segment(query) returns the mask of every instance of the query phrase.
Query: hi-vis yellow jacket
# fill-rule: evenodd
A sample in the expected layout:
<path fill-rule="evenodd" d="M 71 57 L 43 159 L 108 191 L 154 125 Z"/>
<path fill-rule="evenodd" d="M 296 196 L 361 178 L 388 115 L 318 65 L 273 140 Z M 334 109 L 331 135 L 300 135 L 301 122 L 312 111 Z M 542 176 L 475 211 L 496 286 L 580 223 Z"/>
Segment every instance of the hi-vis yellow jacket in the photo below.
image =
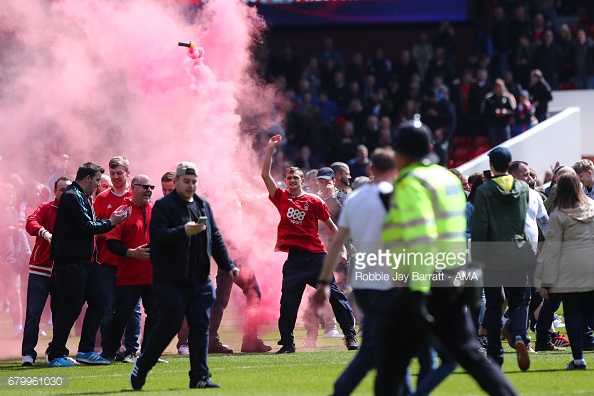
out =
<path fill-rule="evenodd" d="M 395 279 L 407 283 L 412 291 L 429 292 L 433 280 L 443 280 L 441 270 L 458 268 L 466 263 L 466 240 L 465 231 L 466 225 L 465 204 L 466 198 L 459 179 L 453 174 L 439 165 L 426 165 L 416 162 L 401 170 L 400 174 L 394 182 L 393 205 L 386 218 L 382 235 L 384 249 L 389 250 L 391 263 Z"/>

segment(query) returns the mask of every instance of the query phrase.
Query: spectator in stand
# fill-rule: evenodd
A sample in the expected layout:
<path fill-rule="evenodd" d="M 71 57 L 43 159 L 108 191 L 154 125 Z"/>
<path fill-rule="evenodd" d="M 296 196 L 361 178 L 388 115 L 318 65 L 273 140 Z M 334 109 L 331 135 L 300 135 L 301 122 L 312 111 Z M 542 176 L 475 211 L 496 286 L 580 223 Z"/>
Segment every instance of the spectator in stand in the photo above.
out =
<path fill-rule="evenodd" d="M 435 49 L 435 59 L 438 58 L 437 50 L 441 47 L 444 51 L 444 60 L 453 68 L 456 62 L 457 53 L 460 46 L 459 40 L 455 33 L 451 23 L 447 20 L 442 20 L 439 25 L 438 32 L 433 41 L 433 46 Z M 446 73 L 444 73 L 444 82 L 449 85 L 451 84 L 450 76 Z M 455 75 L 455 70 L 452 71 Z"/>
<path fill-rule="evenodd" d="M 567 24 L 563 24 L 557 33 L 555 41 L 560 47 L 563 51 L 565 59 L 564 65 L 559 78 L 560 82 L 567 83 L 572 81 L 573 72 L 572 67 L 572 48 L 574 41 L 573 36 L 569 27 Z"/>
<path fill-rule="evenodd" d="M 533 68 L 541 70 L 543 76 L 549 83 L 552 89 L 554 90 L 558 89 L 560 73 L 562 72 L 565 62 L 565 55 L 559 45 L 554 42 L 554 37 L 553 32 L 548 28 L 543 34 L 543 43 L 535 49 L 533 56 L 532 63 Z"/>
<path fill-rule="evenodd" d="M 445 49 L 442 47 L 436 47 L 434 53 L 434 59 L 430 63 L 427 71 L 425 77 L 425 82 L 427 85 L 431 85 L 433 81 L 434 75 L 440 74 L 444 83 L 449 86 L 453 86 L 453 82 L 456 77 L 456 73 L 454 67 L 447 58 Z"/>
<path fill-rule="evenodd" d="M 296 90 L 300 74 L 299 64 L 298 60 L 294 58 L 292 46 L 288 45 L 285 45 L 273 60 L 269 68 L 269 73 L 275 78 L 282 76 L 285 78 L 287 87 Z"/>
<path fill-rule="evenodd" d="M 308 81 L 310 88 L 312 92 L 317 93 L 320 87 L 321 83 L 320 76 L 321 74 L 320 69 L 318 66 L 318 61 L 316 57 L 311 57 L 308 64 L 303 71 L 301 75 L 301 79 Z"/>
<path fill-rule="evenodd" d="M 348 91 L 346 95 L 346 102 L 341 110 L 344 112 L 348 109 L 348 107 L 353 99 L 358 99 L 361 103 L 362 99 L 362 94 L 361 87 L 363 83 L 361 80 L 361 83 L 360 83 L 356 81 L 351 81 L 348 85 Z"/>
<path fill-rule="evenodd" d="M 576 39 L 571 41 L 571 55 L 569 59 L 571 65 L 572 75 L 572 79 L 577 85 L 578 89 L 590 89 L 594 88 L 594 64 L 593 51 L 594 43 L 591 38 L 587 36 L 586 30 L 583 27 L 578 29 Z"/>
<path fill-rule="evenodd" d="M 329 122 L 334 123 L 341 115 L 340 107 L 334 102 L 328 98 L 328 93 L 324 90 L 319 91 L 319 101 L 318 106 L 320 110 L 322 116 Z"/>
<path fill-rule="evenodd" d="M 321 84 L 320 87 L 327 90 L 331 90 L 334 84 L 334 78 L 335 74 L 338 69 L 336 68 L 332 59 L 328 59 L 325 64 L 324 67 L 320 69 L 320 80 Z"/>
<path fill-rule="evenodd" d="M 523 35 L 527 36 L 529 42 L 532 42 L 532 29 L 531 22 L 528 16 L 525 5 L 521 3 L 515 3 L 517 4 L 513 10 L 513 16 L 510 22 L 509 42 L 513 45 L 517 44 L 519 42 L 519 38 Z"/>
<path fill-rule="evenodd" d="M 469 95 L 473 80 L 473 75 L 470 69 L 466 68 L 462 73 L 460 83 L 455 86 L 452 92 L 452 102 L 455 106 L 458 123 L 458 134 L 464 136 L 470 136 L 472 131 L 471 128 L 469 108 L 470 105 L 469 100 Z"/>
<path fill-rule="evenodd" d="M 482 104 L 482 115 L 484 116 L 489 128 L 489 134 L 491 147 L 497 146 L 500 142 L 504 142 L 510 139 L 511 133 L 510 121 L 514 114 L 516 105 L 513 97 L 504 91 L 505 85 L 502 79 L 497 79 L 493 85 L 493 91 L 486 95 Z"/>
<path fill-rule="evenodd" d="M 517 102 L 518 102 L 520 97 L 520 93 L 523 89 L 521 85 L 514 80 L 514 76 L 512 71 L 508 70 L 503 74 L 503 78 L 505 85 L 506 90 L 513 96 L 516 101 Z"/>
<path fill-rule="evenodd" d="M 548 108 L 548 104 L 552 99 L 552 89 L 540 70 L 536 69 L 531 71 L 530 76 L 530 85 L 528 89 L 531 96 L 531 101 L 535 109 L 535 116 L 538 121 L 541 122 L 545 120 L 549 117 Z"/>
<path fill-rule="evenodd" d="M 344 116 L 346 120 L 351 122 L 357 135 L 359 135 L 365 125 L 366 121 L 366 117 L 362 103 L 360 99 L 355 98 L 350 101 L 348 109 L 345 111 Z"/>
<path fill-rule="evenodd" d="M 302 146 L 297 157 L 294 159 L 294 164 L 302 169 L 306 172 L 313 168 L 318 168 L 320 164 L 316 159 L 311 156 L 311 151 L 308 146 Z"/>
<path fill-rule="evenodd" d="M 388 82 L 388 87 L 386 91 L 386 99 L 390 100 L 393 106 L 393 110 L 391 115 L 389 116 L 395 118 L 398 114 L 403 103 L 403 98 L 405 94 L 402 88 L 407 86 L 401 84 L 398 76 L 393 74 L 390 78 Z"/>
<path fill-rule="evenodd" d="M 495 72 L 495 75 L 503 75 L 508 70 L 509 64 L 508 66 L 509 51 L 511 47 L 509 40 L 510 24 L 504 9 L 501 5 L 496 5 L 493 10 L 492 21 L 492 38 L 494 54 L 493 55 L 493 68 Z"/>
<path fill-rule="evenodd" d="M 330 37 L 325 37 L 323 41 L 323 48 L 317 55 L 317 60 L 320 67 L 323 68 L 325 67 L 328 60 L 332 60 L 332 62 L 336 70 L 345 70 L 343 58 L 342 54 L 338 51 L 334 49 L 334 40 Z"/>
<path fill-rule="evenodd" d="M 469 111 L 471 130 L 471 135 L 473 138 L 478 135 L 482 135 L 487 134 L 485 122 L 483 118 L 481 106 L 484 99 L 491 89 L 491 85 L 488 78 L 488 73 L 486 69 L 481 69 L 477 71 L 476 77 L 476 81 L 471 85 L 468 98 Z"/>
<path fill-rule="evenodd" d="M 378 141 L 379 127 L 379 121 L 377 116 L 373 115 L 368 115 L 366 119 L 366 124 L 362 130 L 358 131 L 358 135 L 360 140 L 362 144 L 366 145 L 370 149 L 374 149 L 377 145 Z"/>
<path fill-rule="evenodd" d="M 529 99 L 530 93 L 526 90 L 520 91 L 519 99 L 514 115 L 514 124 L 515 124 L 513 136 L 517 136 L 522 133 L 530 129 L 534 124 L 538 122 L 534 114 L 534 110 L 532 105 Z"/>
<path fill-rule="evenodd" d="M 365 76 L 363 85 L 362 90 L 362 102 L 365 103 L 371 99 L 374 93 L 378 87 L 379 86 L 376 82 L 376 78 L 372 73 L 371 75 L 370 73 Z"/>
<path fill-rule="evenodd" d="M 562 2 L 559 0 L 530 0 L 530 9 L 532 13 L 541 13 L 545 21 L 547 21 L 551 28 L 553 32 L 557 32 L 559 28 L 559 22 L 558 17 L 557 10 L 561 5 Z"/>
<path fill-rule="evenodd" d="M 346 73 L 346 81 L 350 83 L 354 82 L 358 83 L 360 87 L 363 86 L 365 73 L 365 65 L 364 61 L 363 56 L 360 52 L 356 52 L 352 55 L 351 62 Z"/>
<path fill-rule="evenodd" d="M 512 69 L 519 84 L 523 87 L 528 87 L 530 83 L 530 73 L 532 65 L 533 53 L 533 49 L 530 43 L 529 35 L 525 34 L 522 34 L 515 43 L 512 53 L 511 58 Z"/>
<path fill-rule="evenodd" d="M 542 45 L 541 37 L 545 30 L 545 23 L 543 15 L 540 13 L 535 13 L 532 18 L 532 35 L 533 43 L 537 45 Z"/>
<path fill-rule="evenodd" d="M 381 46 L 377 46 L 374 50 L 373 58 L 368 61 L 366 69 L 368 74 L 372 74 L 375 78 L 375 83 L 376 87 L 386 87 L 388 80 L 390 74 L 392 70 L 392 64 L 389 60 L 385 58 L 384 50 Z"/>
<path fill-rule="evenodd" d="M 420 112 L 420 108 L 415 100 L 409 98 L 404 104 L 401 109 L 399 113 L 398 122 L 399 123 L 405 122 L 413 119 L 414 115 Z M 418 85 L 418 83 L 414 83 Z"/>
<path fill-rule="evenodd" d="M 356 154 L 355 158 L 350 159 L 347 163 L 349 167 L 351 177 L 354 179 L 360 176 L 368 176 L 368 168 L 371 162 L 368 156 L 368 148 L 364 145 L 358 145 L 356 149 Z"/>
<path fill-rule="evenodd" d="M 562 297 L 567 333 L 571 343 L 573 359 L 567 366 L 565 370 L 586 370 L 586 363 L 583 357 L 582 345 L 583 341 L 583 322 L 594 328 L 594 274 L 592 267 L 591 257 L 594 252 L 588 238 L 594 231 L 594 202 L 587 198 L 580 186 L 579 178 L 573 174 L 559 176 L 557 183 L 557 193 L 554 201 L 555 209 L 551 215 L 543 251 L 539 258 L 535 278 L 536 287 L 540 288 L 541 296 L 545 299 L 549 299 L 549 293 L 562 293 Z"/>
<path fill-rule="evenodd" d="M 332 161 L 342 160 L 341 159 L 354 157 L 356 153 L 356 148 L 359 143 L 359 139 L 355 134 L 355 129 L 353 123 L 349 121 L 347 121 L 337 127 L 338 133 L 334 138 L 332 144 L 331 156 L 330 157 Z"/>
<path fill-rule="evenodd" d="M 448 128 L 440 127 L 434 130 L 433 135 L 434 140 L 433 143 L 433 152 L 437 155 L 439 159 L 436 163 L 444 167 L 447 167 L 448 162 L 449 140 L 450 142 Z"/>
<path fill-rule="evenodd" d="M 400 57 L 398 61 L 394 63 L 393 69 L 392 73 L 398 75 L 400 83 L 404 86 L 408 86 L 411 81 L 411 77 L 413 73 L 418 73 L 419 69 L 417 65 L 411 59 L 411 53 L 407 48 L 401 51 Z"/>
<path fill-rule="evenodd" d="M 332 86 L 327 90 L 328 96 L 334 103 L 340 107 L 345 107 L 348 96 L 348 87 L 345 81 L 344 77 L 344 73 L 341 69 L 334 72 L 334 73 Z"/>
<path fill-rule="evenodd" d="M 423 80 L 425 78 L 426 72 L 433 57 L 433 49 L 432 45 L 428 41 L 428 36 L 426 32 L 422 32 L 419 37 L 418 42 L 414 43 L 412 47 L 412 57 L 417 66 L 419 70 L 419 74 Z"/>
<path fill-rule="evenodd" d="M 55 278 L 53 274 L 53 262 L 50 258 L 50 245 L 59 201 L 64 191 L 71 183 L 70 179 L 64 176 L 56 180 L 53 193 L 56 198 L 51 202 L 42 204 L 27 218 L 26 229 L 29 234 L 36 237 L 35 244 L 30 259 L 25 322 L 22 345 L 22 366 L 32 366 L 36 360 L 37 354 L 35 350 L 38 340 L 41 316 L 48 297 L 51 296 L 50 303 L 52 313 L 56 313 L 59 306 L 59 297 L 56 290 Z"/>

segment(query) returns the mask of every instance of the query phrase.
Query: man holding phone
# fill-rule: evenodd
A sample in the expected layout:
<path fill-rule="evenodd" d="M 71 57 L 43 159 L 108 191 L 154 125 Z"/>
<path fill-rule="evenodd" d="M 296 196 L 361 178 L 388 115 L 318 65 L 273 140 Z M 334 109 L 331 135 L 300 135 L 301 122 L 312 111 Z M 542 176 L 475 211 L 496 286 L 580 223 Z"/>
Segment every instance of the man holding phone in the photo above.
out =
<path fill-rule="evenodd" d="M 221 386 L 210 381 L 210 374 L 207 363 L 210 313 L 215 297 L 215 291 L 210 278 L 210 258 L 213 257 L 220 268 L 227 271 L 234 280 L 238 276 L 239 270 L 231 261 L 221 235 L 215 221 L 210 204 L 196 193 L 198 174 L 196 164 L 189 162 L 182 162 L 177 166 L 175 180 L 175 190 L 157 201 L 154 206 L 150 226 L 150 258 L 153 269 L 153 289 L 157 305 L 158 317 L 157 323 L 151 332 L 140 356 L 136 361 L 130 376 L 131 387 L 139 391 L 145 383 L 147 374 L 157 362 L 158 358 L 181 328 L 185 315 L 189 326 L 190 368 L 190 388 L 217 388 Z M 201 217 L 206 217 L 206 223 L 200 223 Z"/>

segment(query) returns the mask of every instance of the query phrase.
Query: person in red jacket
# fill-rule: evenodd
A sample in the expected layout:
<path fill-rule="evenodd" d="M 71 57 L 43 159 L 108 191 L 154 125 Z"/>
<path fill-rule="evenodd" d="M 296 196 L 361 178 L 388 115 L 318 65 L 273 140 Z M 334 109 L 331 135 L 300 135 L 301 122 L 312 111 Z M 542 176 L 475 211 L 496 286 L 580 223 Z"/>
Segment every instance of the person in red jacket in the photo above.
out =
<path fill-rule="evenodd" d="M 52 313 L 56 312 L 59 299 L 55 286 L 55 278 L 53 274 L 53 261 L 50 257 L 50 245 L 59 202 L 63 192 L 72 183 L 70 179 L 64 176 L 55 181 L 54 188 L 55 200 L 39 205 L 33 213 L 27 217 L 25 228 L 30 235 L 36 237 L 29 264 L 29 277 L 28 281 L 26 314 L 22 345 L 22 366 L 32 366 L 36 360 L 37 354 L 35 350 L 38 340 L 40 319 L 48 297 L 51 294 L 50 306 Z"/>
<path fill-rule="evenodd" d="M 141 174 L 133 178 L 131 184 L 132 198 L 125 198 L 124 203 L 132 208 L 131 215 L 127 220 L 122 222 L 106 234 L 106 247 L 117 256 L 116 293 L 115 309 L 111 326 L 102 343 L 103 350 L 102 357 L 109 360 L 114 360 L 119 349 L 121 339 L 129 319 L 133 313 L 138 300 L 142 297 L 142 303 L 147 316 L 144 329 L 143 346 L 157 321 L 157 310 L 152 288 L 152 269 L 149 257 L 149 226 L 151 218 L 152 206 L 151 197 L 155 187 L 148 176 Z M 124 354 L 127 362 L 134 362 L 137 350 L 126 350 Z"/>

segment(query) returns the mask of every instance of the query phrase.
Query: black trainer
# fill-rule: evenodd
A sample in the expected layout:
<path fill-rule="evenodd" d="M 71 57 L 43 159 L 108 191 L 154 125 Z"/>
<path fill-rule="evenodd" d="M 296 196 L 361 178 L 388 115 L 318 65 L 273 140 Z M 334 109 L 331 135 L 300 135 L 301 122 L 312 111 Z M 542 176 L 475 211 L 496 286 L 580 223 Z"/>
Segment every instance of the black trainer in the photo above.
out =
<path fill-rule="evenodd" d="M 294 353 L 296 352 L 295 343 L 288 345 L 283 345 L 281 349 L 280 350 L 275 353 L 277 354 L 281 354 Z"/>
<path fill-rule="evenodd" d="M 343 338 L 344 343 L 348 350 L 359 350 L 359 346 L 357 342 L 356 336 L 355 334 L 351 334 L 346 336 Z"/>
<path fill-rule="evenodd" d="M 216 353 L 225 354 L 229 354 L 233 353 L 233 349 L 232 351 L 227 345 L 223 344 L 219 341 L 214 341 L 216 342 L 211 342 L 209 343 L 208 352 L 210 354 L 218 354 Z"/>
<path fill-rule="evenodd" d="M 200 380 L 190 380 L 190 384 L 189 387 L 193 389 L 196 388 L 220 388 L 220 384 L 216 384 L 211 381 L 210 381 L 209 377 L 206 377 Z"/>
<path fill-rule="evenodd" d="M 139 365 L 138 364 L 138 359 L 134 364 L 133 368 L 130 375 L 130 383 L 133 389 L 136 390 L 141 390 L 146 381 L 146 377 L 148 373 L 140 369 Z"/>

